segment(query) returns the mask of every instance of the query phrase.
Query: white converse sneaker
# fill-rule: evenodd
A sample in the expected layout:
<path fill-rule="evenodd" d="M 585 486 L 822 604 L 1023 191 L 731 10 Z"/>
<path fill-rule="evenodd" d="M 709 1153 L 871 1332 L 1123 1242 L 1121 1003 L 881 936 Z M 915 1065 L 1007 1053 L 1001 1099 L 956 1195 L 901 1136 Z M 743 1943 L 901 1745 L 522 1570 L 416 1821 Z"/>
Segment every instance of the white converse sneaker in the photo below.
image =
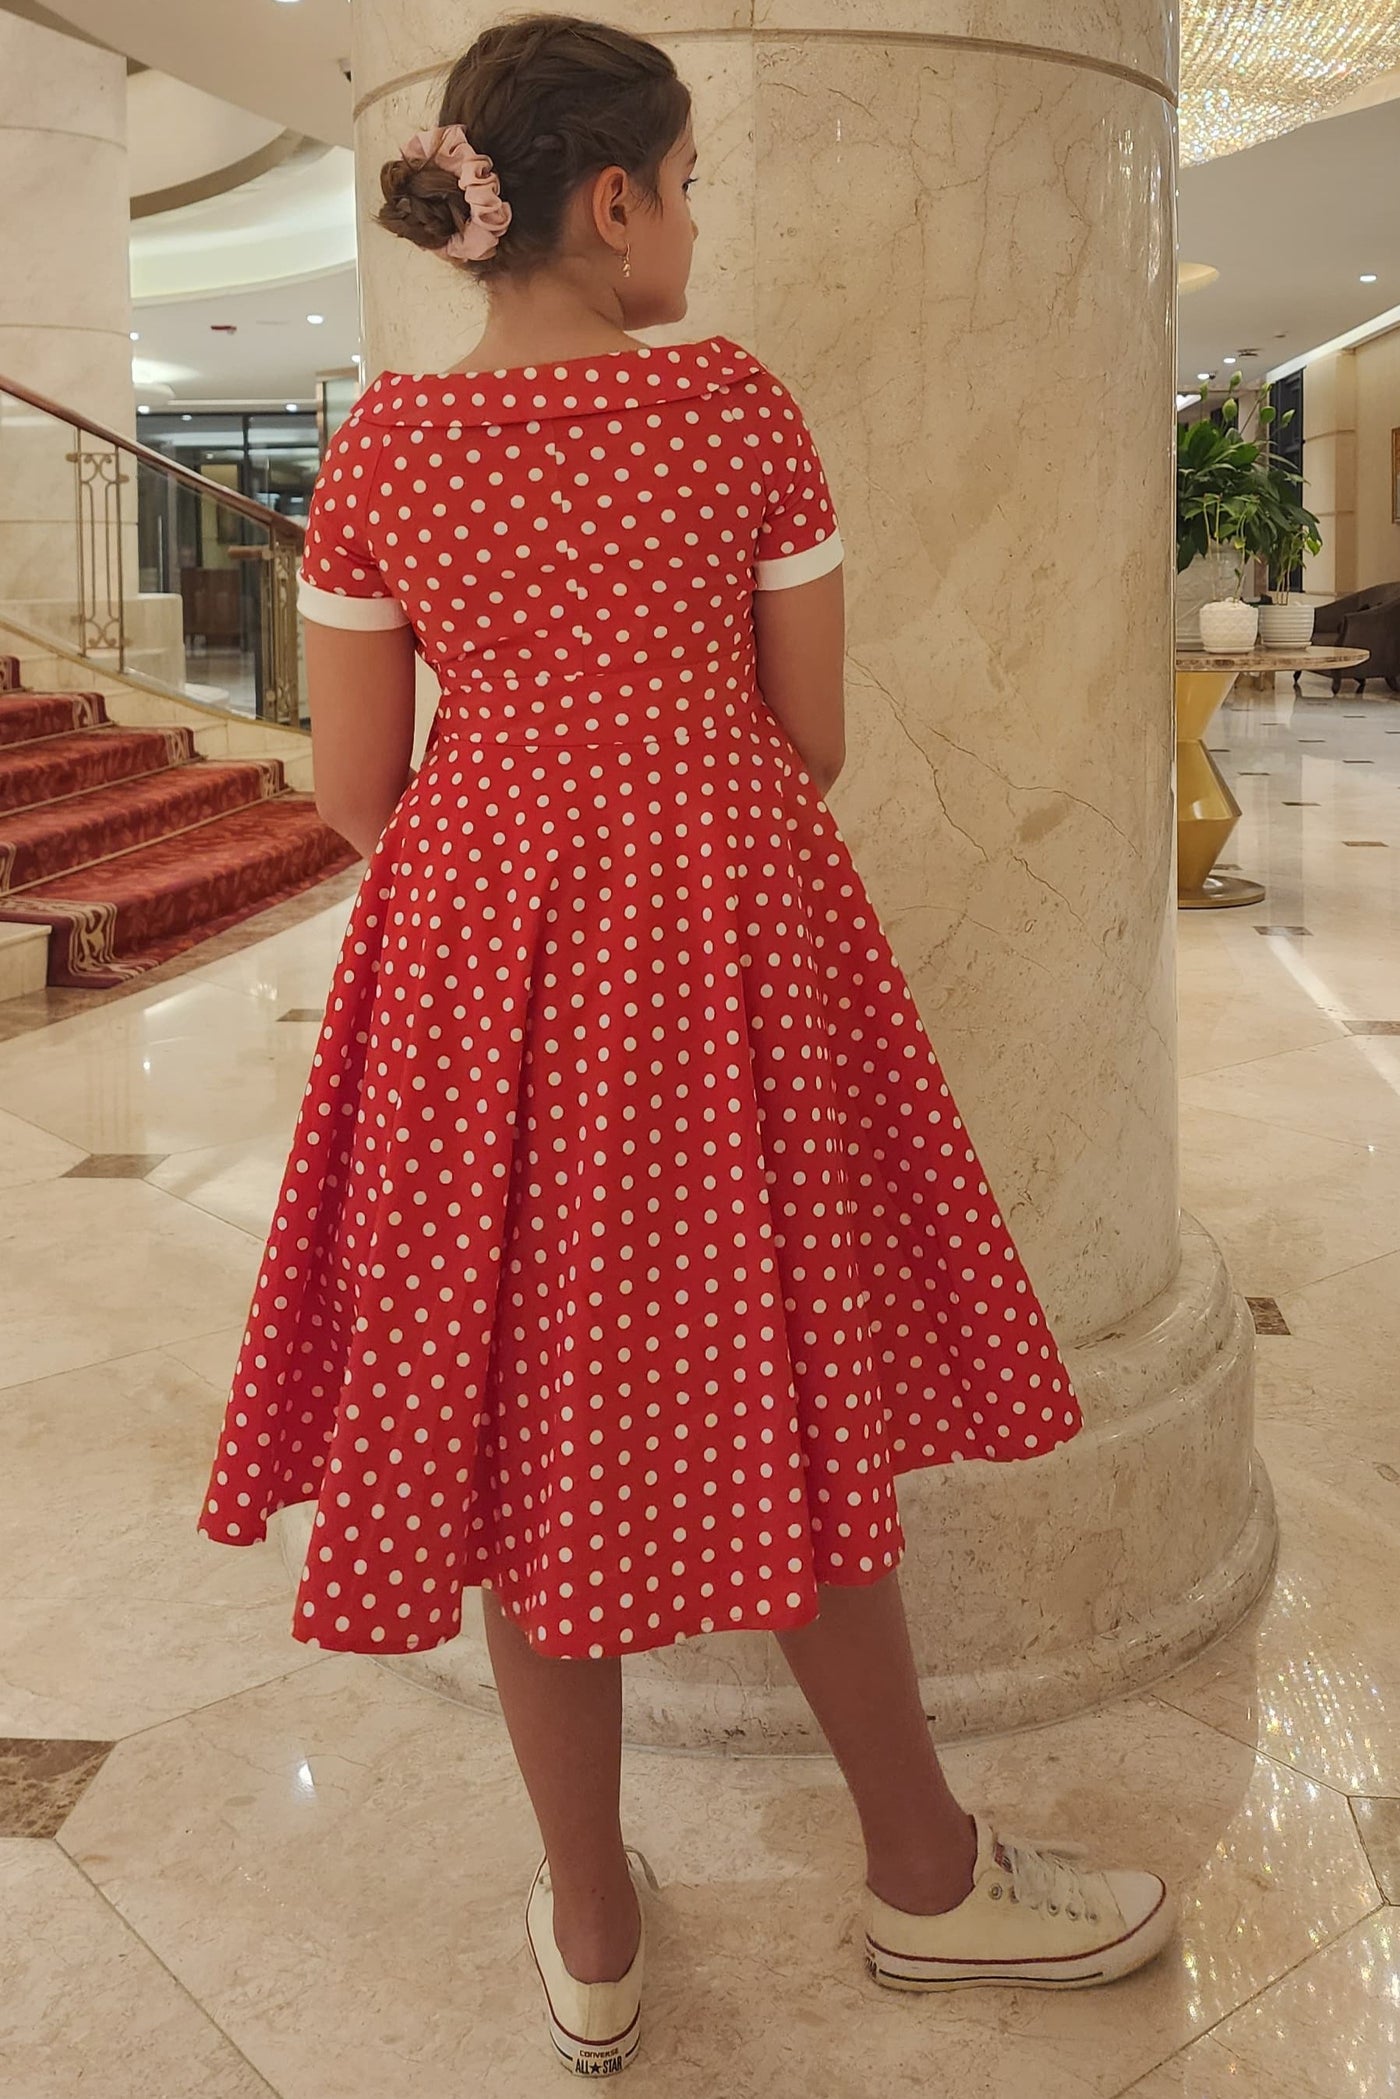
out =
<path fill-rule="evenodd" d="M 577 1981 L 566 1969 L 554 1938 L 552 1889 L 547 1858 L 541 1861 L 526 1904 L 526 1934 L 545 1993 L 548 2030 L 561 2062 L 576 2075 L 594 2077 L 620 2072 L 632 2062 L 640 2040 L 640 2006 L 645 1940 L 645 1917 L 636 1957 L 624 1976 L 615 1981 L 589 1984 Z M 653 1891 L 659 1886 L 650 1865 L 640 1852 L 628 1847 L 631 1874 L 640 1891 L 639 1873 Z"/>
<path fill-rule="evenodd" d="M 977 1851 L 972 1892 L 945 1914 L 920 1915 L 893 1908 L 867 1890 L 866 1953 L 868 1972 L 884 1987 L 910 1991 L 927 1991 L 989 1983 L 1047 1989 L 1085 1988 L 1126 1975 L 1155 1956 L 1170 1938 L 1177 1918 L 1164 1882 L 1149 1872 L 1089 1869 L 1082 1847 L 1030 1841 L 998 1832 L 981 1816 L 975 1816 Z"/>

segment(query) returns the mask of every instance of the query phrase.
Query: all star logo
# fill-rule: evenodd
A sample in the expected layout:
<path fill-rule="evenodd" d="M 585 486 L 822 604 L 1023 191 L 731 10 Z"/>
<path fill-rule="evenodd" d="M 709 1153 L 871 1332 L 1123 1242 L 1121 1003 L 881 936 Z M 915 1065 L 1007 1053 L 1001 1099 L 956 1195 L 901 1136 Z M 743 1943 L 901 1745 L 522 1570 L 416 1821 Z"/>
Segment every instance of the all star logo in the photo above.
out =
<path fill-rule="evenodd" d="M 607 2056 L 581 2059 L 575 2066 L 577 2074 L 588 2076 L 600 2076 L 619 2072 L 623 2067 L 623 2060 L 620 2052 Z"/>

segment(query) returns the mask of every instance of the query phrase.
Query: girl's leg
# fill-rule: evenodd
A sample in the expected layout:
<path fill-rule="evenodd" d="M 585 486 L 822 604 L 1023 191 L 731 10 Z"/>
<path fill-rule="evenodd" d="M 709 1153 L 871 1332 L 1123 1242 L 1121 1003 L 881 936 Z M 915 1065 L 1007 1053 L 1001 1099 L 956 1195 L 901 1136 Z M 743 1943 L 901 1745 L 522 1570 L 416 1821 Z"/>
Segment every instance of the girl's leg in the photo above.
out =
<path fill-rule="evenodd" d="M 569 1974 L 583 1983 L 618 1980 L 632 1964 L 639 1940 L 640 1910 L 626 1860 L 620 1823 L 621 1715 L 621 1662 L 616 1659 L 561 1661 L 536 1655 L 491 1590 L 482 1590 L 483 1614 L 495 1681 L 511 1741 L 537 1819 L 550 1868 L 556 1941 Z"/>
<path fill-rule="evenodd" d="M 952 1908 L 970 1893 L 976 1849 L 975 1827 L 950 1790 L 939 1761 L 922 1705 L 897 1573 L 891 1575 L 868 1587 L 822 1587 L 819 1618 L 800 1628 L 778 1634 L 782 1651 L 844 1774 L 859 1816 L 866 1848 L 868 1884 L 876 1895 L 897 1908 L 928 1915 Z"/>

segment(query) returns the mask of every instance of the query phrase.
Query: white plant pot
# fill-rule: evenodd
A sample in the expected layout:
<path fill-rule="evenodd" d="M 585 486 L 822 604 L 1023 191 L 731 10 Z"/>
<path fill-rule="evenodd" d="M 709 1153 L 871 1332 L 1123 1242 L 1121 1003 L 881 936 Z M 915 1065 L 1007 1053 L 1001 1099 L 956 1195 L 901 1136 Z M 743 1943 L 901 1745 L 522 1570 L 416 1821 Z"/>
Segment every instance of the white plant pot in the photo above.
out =
<path fill-rule="evenodd" d="M 1291 600 L 1283 603 L 1267 604 L 1259 608 L 1260 640 L 1264 648 L 1295 649 L 1309 646 L 1312 638 L 1315 608 L 1310 604 Z"/>
<path fill-rule="evenodd" d="M 1250 650 L 1255 646 L 1258 630 L 1258 608 L 1236 599 L 1211 601 L 1200 608 L 1199 621 L 1201 640 L 1204 649 L 1213 652 L 1232 652 Z"/>

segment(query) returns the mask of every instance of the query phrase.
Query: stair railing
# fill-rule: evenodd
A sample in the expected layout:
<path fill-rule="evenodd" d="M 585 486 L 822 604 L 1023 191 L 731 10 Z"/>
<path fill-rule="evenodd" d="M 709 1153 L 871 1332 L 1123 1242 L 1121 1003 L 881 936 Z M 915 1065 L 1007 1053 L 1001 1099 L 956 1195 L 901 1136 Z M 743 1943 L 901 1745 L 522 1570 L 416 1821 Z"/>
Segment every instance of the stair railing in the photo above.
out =
<path fill-rule="evenodd" d="M 207 698 L 221 687 L 189 679 L 188 652 L 202 644 L 239 690 L 231 706 L 293 728 L 303 720 L 295 591 L 304 527 L 273 509 L 0 375 L 0 613 L 95 664 L 121 673 L 142 672 L 160 684 Z"/>

